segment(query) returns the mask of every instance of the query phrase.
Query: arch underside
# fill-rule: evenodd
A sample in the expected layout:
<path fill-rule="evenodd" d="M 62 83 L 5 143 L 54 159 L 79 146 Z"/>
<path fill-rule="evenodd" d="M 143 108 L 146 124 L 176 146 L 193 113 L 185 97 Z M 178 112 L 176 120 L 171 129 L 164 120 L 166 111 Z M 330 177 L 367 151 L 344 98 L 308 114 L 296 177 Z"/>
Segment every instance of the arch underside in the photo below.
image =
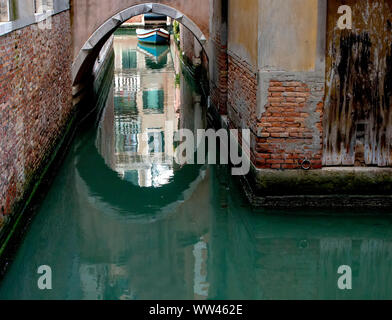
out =
<path fill-rule="evenodd" d="M 166 5 L 155 3 L 147 3 L 133 6 L 120 12 L 109 19 L 95 31 L 79 52 L 72 66 L 72 78 L 74 86 L 78 83 L 84 71 L 83 67 L 90 55 L 97 54 L 98 49 L 119 26 L 133 17 L 139 15 L 149 13 L 153 13 L 165 15 L 181 23 L 192 32 L 201 45 L 208 56 L 207 44 L 207 40 L 205 36 L 198 26 L 190 19 L 185 15 L 176 9 Z"/>

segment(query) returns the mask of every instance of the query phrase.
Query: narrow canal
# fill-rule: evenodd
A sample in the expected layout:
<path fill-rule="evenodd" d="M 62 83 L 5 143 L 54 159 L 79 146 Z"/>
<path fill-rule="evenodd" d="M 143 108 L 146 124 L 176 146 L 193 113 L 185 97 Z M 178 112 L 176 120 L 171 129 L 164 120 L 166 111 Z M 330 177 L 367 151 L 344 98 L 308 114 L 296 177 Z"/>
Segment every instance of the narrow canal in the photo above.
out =
<path fill-rule="evenodd" d="M 392 298 L 392 227 L 390 218 L 351 218 L 343 214 L 339 217 L 288 215 L 283 212 L 255 211 L 248 206 L 238 186 L 225 166 L 172 165 L 167 157 L 176 145 L 166 125 L 174 123 L 174 128 L 203 129 L 206 124 L 206 106 L 196 82 L 183 70 L 174 49 L 167 46 L 141 46 L 133 34 L 117 34 L 114 41 L 115 63 L 112 86 L 99 122 L 94 126 L 81 130 L 44 201 L 0 286 L 0 299 L 281 299 Z M 37 270 L 43 264 L 52 268 L 53 290 L 39 290 L 37 286 Z M 342 265 L 352 266 L 353 290 L 339 291 L 337 269 Z"/>

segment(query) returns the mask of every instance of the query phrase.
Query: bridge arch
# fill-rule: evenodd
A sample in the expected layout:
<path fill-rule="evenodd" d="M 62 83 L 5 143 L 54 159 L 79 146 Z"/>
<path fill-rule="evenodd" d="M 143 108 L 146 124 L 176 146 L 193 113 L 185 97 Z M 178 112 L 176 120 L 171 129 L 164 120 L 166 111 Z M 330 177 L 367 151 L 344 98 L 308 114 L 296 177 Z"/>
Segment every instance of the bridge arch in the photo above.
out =
<path fill-rule="evenodd" d="M 132 6 L 116 14 L 107 20 L 93 33 L 80 50 L 74 61 L 72 68 L 72 75 L 73 85 L 76 85 L 80 83 L 85 73 L 91 69 L 94 62 L 97 57 L 102 46 L 120 25 L 135 16 L 148 13 L 153 13 L 165 15 L 179 22 L 192 32 L 197 40 L 201 45 L 207 56 L 209 59 L 208 42 L 206 37 L 196 23 L 191 20 L 190 18 L 180 11 L 170 6 L 158 3 L 145 3 Z"/>

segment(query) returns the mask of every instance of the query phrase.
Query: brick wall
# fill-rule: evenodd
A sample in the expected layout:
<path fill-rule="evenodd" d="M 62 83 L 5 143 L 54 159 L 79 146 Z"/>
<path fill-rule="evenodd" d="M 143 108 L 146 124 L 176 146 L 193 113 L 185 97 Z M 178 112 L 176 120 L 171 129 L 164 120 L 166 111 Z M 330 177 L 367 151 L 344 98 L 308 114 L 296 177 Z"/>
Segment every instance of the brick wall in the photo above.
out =
<path fill-rule="evenodd" d="M 322 167 L 322 141 L 323 129 L 322 125 L 323 115 L 323 96 L 324 88 L 319 82 L 312 78 L 301 80 L 289 80 L 293 76 L 282 73 L 281 80 L 273 79 L 267 82 L 268 90 L 259 90 L 260 95 L 266 94 L 267 102 L 259 118 L 257 114 L 257 93 L 258 89 L 257 76 L 251 67 L 232 54 L 228 56 L 228 113 L 231 128 L 249 128 L 251 132 L 251 160 L 255 167 L 261 169 L 299 169 L 303 166 L 312 169 L 318 169 Z"/>
<path fill-rule="evenodd" d="M 69 12 L 65 11 L 52 17 L 52 28 L 48 30 L 39 30 L 35 24 L 0 37 L 0 188 L 0 227 L 6 217 L 12 214 L 15 205 L 21 198 L 43 162 L 50 154 L 56 140 L 61 134 L 71 112 L 72 106 L 71 99 L 72 95 L 71 74 L 71 36 Z"/>
<path fill-rule="evenodd" d="M 228 77 L 228 64 L 227 45 L 221 43 L 220 35 L 218 33 L 211 42 L 213 47 L 214 53 L 211 59 L 215 59 L 212 61 L 215 75 L 213 80 L 211 82 L 211 101 L 221 115 L 227 115 L 227 111 Z"/>
<path fill-rule="evenodd" d="M 322 122 L 323 104 L 321 100 L 313 111 L 311 99 L 316 93 L 311 90 L 307 83 L 299 81 L 270 81 L 268 92 L 268 103 L 265 107 L 265 111 L 258 122 L 259 130 L 259 134 L 254 155 L 254 163 L 258 168 L 279 169 L 300 169 L 303 163 L 307 167 L 310 165 L 312 169 L 318 169 L 322 167 L 321 159 L 322 151 Z M 304 163 L 305 158 L 310 162 Z"/>
<path fill-rule="evenodd" d="M 251 129 L 251 159 L 252 163 L 255 163 L 254 151 L 257 140 L 257 129 L 258 123 L 256 114 L 257 102 L 257 78 L 256 73 L 252 71 L 252 67 L 231 53 L 228 56 L 228 86 L 227 105 L 229 125 L 230 129 Z M 242 137 L 240 133 L 239 138 L 241 144 Z"/>
<path fill-rule="evenodd" d="M 254 135 L 257 131 L 257 119 L 256 115 L 257 101 L 257 78 L 256 74 L 251 67 L 234 55 L 230 54 L 228 57 L 228 116 L 237 128 L 249 128 Z"/>

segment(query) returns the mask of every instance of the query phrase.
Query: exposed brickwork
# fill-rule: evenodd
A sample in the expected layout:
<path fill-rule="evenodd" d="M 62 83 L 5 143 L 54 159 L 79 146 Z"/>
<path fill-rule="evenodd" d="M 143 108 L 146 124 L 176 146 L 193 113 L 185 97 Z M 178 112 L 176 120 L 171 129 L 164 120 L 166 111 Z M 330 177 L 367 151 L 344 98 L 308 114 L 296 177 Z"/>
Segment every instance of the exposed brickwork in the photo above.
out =
<path fill-rule="evenodd" d="M 232 129 L 251 129 L 251 160 L 254 164 L 254 151 L 257 140 L 257 134 L 258 122 L 256 113 L 257 105 L 257 78 L 256 74 L 249 65 L 239 60 L 239 58 L 229 53 L 228 60 L 228 99 L 227 103 L 229 123 L 229 127 Z M 242 139 L 241 133 L 239 136 L 239 142 L 241 145 Z"/>
<path fill-rule="evenodd" d="M 318 169 L 322 167 L 321 155 L 322 151 L 322 124 L 323 102 L 318 103 L 316 110 L 311 114 L 312 110 L 309 109 L 309 100 L 312 94 L 311 90 L 306 83 L 298 81 L 288 81 L 284 82 L 276 81 L 270 81 L 270 85 L 268 91 L 268 102 L 266 109 L 261 118 L 258 122 L 260 135 L 257 139 L 256 149 L 254 155 L 254 162 L 258 168 L 279 169 L 299 169 L 304 159 L 310 160 L 311 168 Z M 311 117 L 316 120 L 308 121 Z"/>
<path fill-rule="evenodd" d="M 41 30 L 34 25 L 15 31 L 7 35 L 0 37 L 0 169 L 0 225 L 4 217 L 12 214 L 14 204 L 20 200 L 33 177 L 45 158 L 47 158 L 68 119 L 72 108 L 71 63 L 71 36 L 69 12 L 64 12 L 52 17 L 52 30 Z"/>
<path fill-rule="evenodd" d="M 211 101 L 213 105 L 217 108 L 220 114 L 225 115 L 227 114 L 228 88 L 228 63 L 227 46 L 221 43 L 220 35 L 219 34 L 214 37 L 212 42 L 214 49 L 214 53 L 213 58 L 215 63 L 213 65 L 214 71 L 216 75 L 211 84 Z"/>
<path fill-rule="evenodd" d="M 323 108 L 322 95 L 323 89 L 310 78 L 310 84 L 304 81 L 283 80 L 285 81 L 273 80 L 269 82 L 267 93 L 268 97 L 265 109 L 260 118 L 257 115 L 257 92 L 258 88 L 257 77 L 251 68 L 232 55 L 229 55 L 228 104 L 228 112 L 231 128 L 249 128 L 251 132 L 251 161 L 258 169 L 300 169 L 303 163 L 313 169 L 318 169 L 322 167 L 322 140 L 323 130 L 322 126 Z M 307 160 L 311 163 L 303 162 Z"/>
<path fill-rule="evenodd" d="M 256 114 L 257 102 L 257 76 L 251 69 L 251 67 L 242 62 L 236 57 L 229 55 L 228 58 L 228 114 L 231 121 L 236 128 L 250 128 L 253 134 L 257 134 L 257 118 Z"/>

